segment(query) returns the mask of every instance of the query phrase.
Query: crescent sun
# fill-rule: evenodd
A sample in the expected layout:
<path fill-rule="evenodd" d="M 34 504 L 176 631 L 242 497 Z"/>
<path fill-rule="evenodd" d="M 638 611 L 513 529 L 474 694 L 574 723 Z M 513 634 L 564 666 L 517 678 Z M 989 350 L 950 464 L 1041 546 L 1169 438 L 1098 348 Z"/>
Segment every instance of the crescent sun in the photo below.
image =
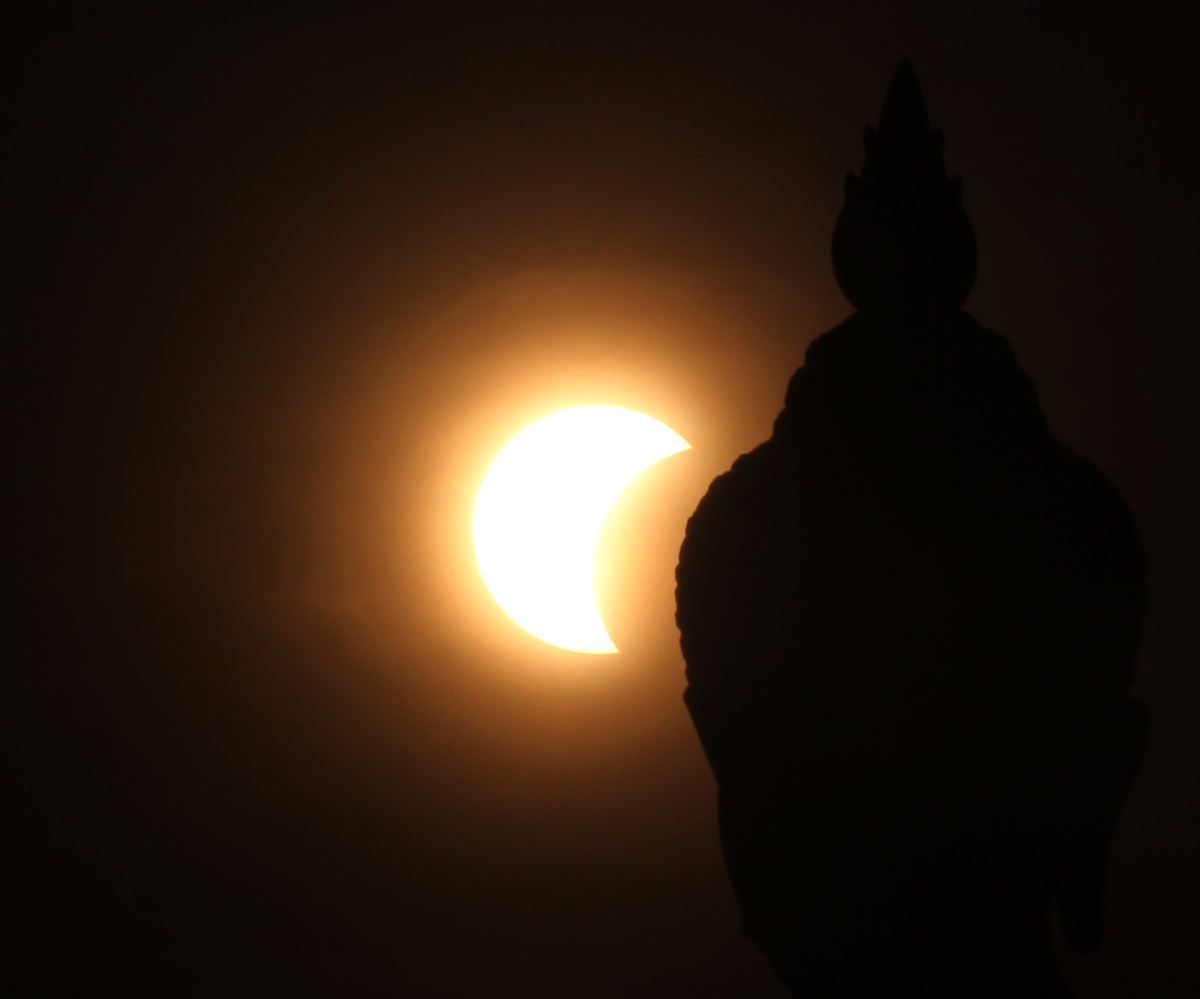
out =
<path fill-rule="evenodd" d="M 515 435 L 493 461 L 480 486 L 474 513 L 474 542 L 479 569 L 492 596 L 515 623 L 544 642 L 575 652 L 609 655 L 618 651 L 607 632 L 596 604 L 593 581 L 594 555 L 599 532 L 613 503 L 632 479 L 655 462 L 691 446 L 665 424 L 631 409 L 598 405 L 565 409 L 540 419 Z"/>

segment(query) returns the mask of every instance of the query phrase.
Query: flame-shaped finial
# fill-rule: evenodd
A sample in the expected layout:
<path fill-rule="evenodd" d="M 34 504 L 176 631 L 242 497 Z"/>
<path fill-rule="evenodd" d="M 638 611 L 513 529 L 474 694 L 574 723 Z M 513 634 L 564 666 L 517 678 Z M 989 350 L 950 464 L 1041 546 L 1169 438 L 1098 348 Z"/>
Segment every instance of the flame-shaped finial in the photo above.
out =
<path fill-rule="evenodd" d="M 867 155 L 860 178 L 851 173 L 846 178 L 846 201 L 833 235 L 833 264 L 837 282 L 850 302 L 863 312 L 910 315 L 959 309 L 974 283 L 977 260 L 974 232 L 962 204 L 962 181 L 947 177 L 942 158 L 944 138 L 940 130 L 931 130 L 921 88 L 909 63 L 902 60 L 894 75 L 883 106 L 878 130 L 867 127 L 864 139 Z"/>
<path fill-rule="evenodd" d="M 915 73 L 907 60 L 902 60 L 894 74 L 887 93 L 881 113 L 879 131 L 893 133 L 909 133 L 913 135 L 927 135 L 931 131 L 924 99 Z"/>

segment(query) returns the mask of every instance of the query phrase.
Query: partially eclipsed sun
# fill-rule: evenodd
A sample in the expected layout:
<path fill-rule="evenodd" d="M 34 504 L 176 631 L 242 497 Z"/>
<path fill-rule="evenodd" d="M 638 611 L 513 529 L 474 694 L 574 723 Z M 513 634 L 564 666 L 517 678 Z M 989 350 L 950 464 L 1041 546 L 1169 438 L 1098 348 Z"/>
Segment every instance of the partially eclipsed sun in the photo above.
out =
<path fill-rule="evenodd" d="M 564 410 L 542 418 L 517 434 L 498 454 L 481 484 L 474 511 L 474 541 L 478 563 L 487 587 L 502 609 L 521 627 L 547 643 L 573 651 L 597 654 L 618 652 L 606 630 L 595 601 L 593 571 L 596 541 L 609 509 L 629 482 L 651 464 L 691 446 L 658 420 L 632 410 L 609 406 L 587 406 Z"/>

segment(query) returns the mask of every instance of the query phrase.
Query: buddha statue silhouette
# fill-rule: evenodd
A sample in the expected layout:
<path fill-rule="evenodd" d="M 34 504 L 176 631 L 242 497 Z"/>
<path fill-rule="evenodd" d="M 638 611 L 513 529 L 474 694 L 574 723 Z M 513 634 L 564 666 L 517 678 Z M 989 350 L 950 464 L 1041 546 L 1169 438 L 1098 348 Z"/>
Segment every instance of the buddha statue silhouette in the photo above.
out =
<path fill-rule="evenodd" d="M 677 616 L 689 680 L 685 700 L 719 786 L 719 834 L 745 930 L 797 996 L 895 996 L 1068 996 L 1054 962 L 1048 916 L 1053 899 L 1068 944 L 1087 953 L 1101 944 L 1104 866 L 1112 832 L 1139 763 L 1149 727 L 1145 706 L 1128 695 L 1145 608 L 1144 558 L 1132 516 L 1104 475 L 1050 434 L 1029 379 L 1006 341 L 961 311 L 977 270 L 974 234 L 963 208 L 961 181 L 945 175 L 941 131 L 931 131 L 917 79 L 902 62 L 887 94 L 878 130 L 867 128 L 865 168 L 847 177 L 846 201 L 833 237 L 834 274 L 857 312 L 810 345 L 769 439 L 715 480 L 688 524 L 677 573 Z"/>

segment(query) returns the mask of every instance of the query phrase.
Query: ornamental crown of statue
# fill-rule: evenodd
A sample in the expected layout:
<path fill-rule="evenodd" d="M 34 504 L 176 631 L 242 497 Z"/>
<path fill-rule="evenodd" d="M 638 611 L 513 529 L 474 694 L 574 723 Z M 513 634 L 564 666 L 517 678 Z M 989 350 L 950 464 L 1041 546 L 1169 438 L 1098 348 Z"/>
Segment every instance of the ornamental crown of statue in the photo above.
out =
<path fill-rule="evenodd" d="M 834 273 L 845 296 L 861 312 L 911 314 L 961 308 L 973 286 L 978 262 L 974 232 L 963 206 L 963 185 L 961 177 L 949 178 L 943 162 L 944 134 L 931 128 L 920 86 L 907 60 L 897 68 L 884 103 L 878 129 L 867 126 L 864 136 L 866 155 L 861 177 L 849 172 L 845 185 L 846 200 L 834 231 L 832 251 Z"/>

